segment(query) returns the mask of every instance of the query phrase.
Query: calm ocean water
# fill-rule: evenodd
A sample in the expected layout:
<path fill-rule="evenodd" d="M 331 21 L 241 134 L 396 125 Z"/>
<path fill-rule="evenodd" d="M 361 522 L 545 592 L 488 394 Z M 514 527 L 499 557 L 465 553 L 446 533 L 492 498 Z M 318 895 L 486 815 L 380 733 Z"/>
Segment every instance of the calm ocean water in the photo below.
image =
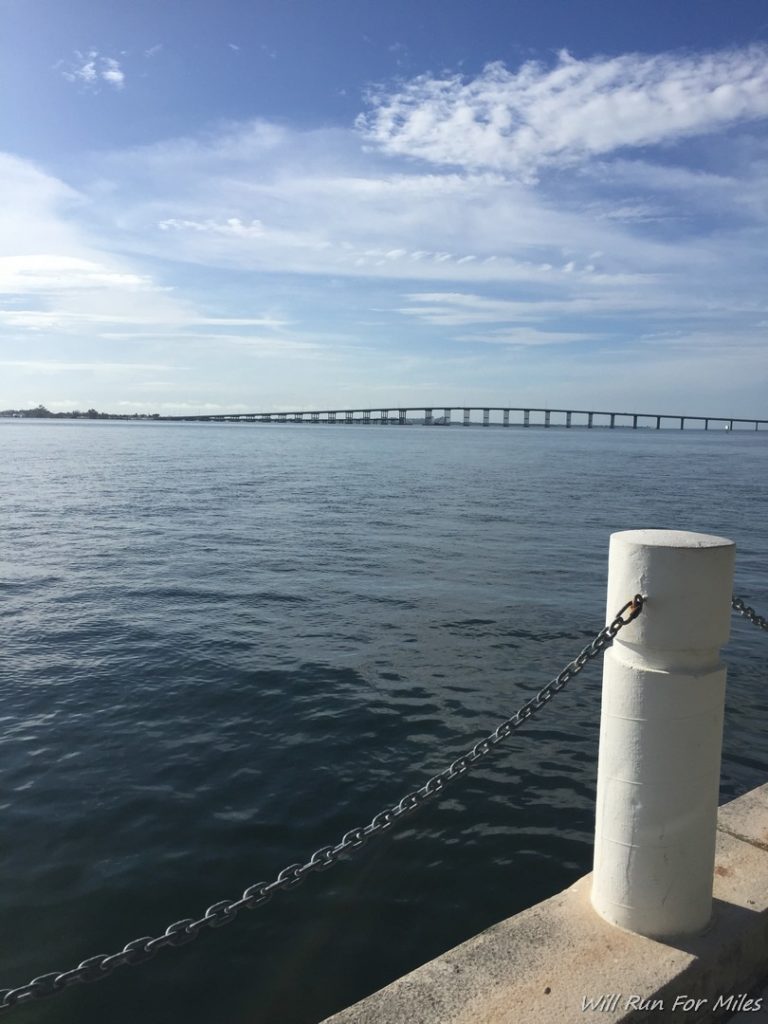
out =
<path fill-rule="evenodd" d="M 768 434 L 710 432 L 214 425 L 0 420 L 1 631 L 0 987 L 12 986 L 163 929 L 334 841 L 446 765 L 548 681 L 602 625 L 608 537 L 615 530 L 645 527 L 680 528 L 723 534 L 737 541 L 736 591 L 768 611 Z M 145 964 L 15 1012 L 19 1021 L 71 1024 L 313 1024 L 493 923 L 556 892 L 590 869 L 601 674 L 595 664 L 551 705 L 442 799 L 337 867 L 228 926 Z M 733 619 L 721 799 L 764 783 L 768 772 L 768 642 L 753 626 Z"/>

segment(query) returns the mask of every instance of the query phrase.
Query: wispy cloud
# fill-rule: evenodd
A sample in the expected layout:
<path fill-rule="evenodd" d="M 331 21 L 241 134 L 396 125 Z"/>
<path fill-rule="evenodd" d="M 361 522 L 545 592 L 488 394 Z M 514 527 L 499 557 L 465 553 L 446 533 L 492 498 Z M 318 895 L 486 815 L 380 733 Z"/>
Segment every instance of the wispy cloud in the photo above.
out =
<path fill-rule="evenodd" d="M 740 309 L 735 302 L 730 309 L 705 304 L 694 291 L 684 294 L 665 288 L 664 283 L 652 280 L 627 281 L 625 286 L 610 290 L 599 286 L 588 290 L 581 281 L 572 291 L 550 289 L 536 297 L 516 299 L 501 299 L 476 294 L 450 292 L 416 293 L 409 295 L 410 304 L 399 308 L 398 312 L 436 326 L 451 327 L 488 323 L 523 324 L 567 318 L 580 321 L 631 316 L 639 322 L 661 317 L 667 320 L 688 319 L 711 319 L 717 315 L 754 314 L 759 307 L 749 306 Z"/>
<path fill-rule="evenodd" d="M 57 177 L 26 161 L 0 155 L 0 184 L 7 203 L 0 231 L 0 351 L 8 361 L 2 379 L 31 378 L 35 360 L 87 365 L 131 357 L 150 368 L 155 359 L 172 365 L 180 351 L 195 370 L 168 386 L 167 400 L 236 402 L 267 407 L 356 396 L 430 392 L 458 398 L 531 387 L 554 374 L 595 401 L 618 384 L 601 363 L 608 351 L 620 361 L 629 382 L 672 379 L 670 394 L 689 371 L 712 410 L 742 389 L 756 407 L 765 403 L 765 357 L 768 135 L 756 120 L 768 110 L 764 63 L 768 48 L 717 53 L 558 60 L 509 70 L 494 64 L 474 79 L 426 76 L 380 90 L 358 131 L 326 127 L 304 130 L 260 120 L 203 126 L 196 133 L 132 148 L 91 153 Z M 161 393 L 162 373 L 143 381 L 116 370 L 111 395 L 138 402 Z M 85 87 L 115 88 L 93 50 L 69 73 Z M 673 146 L 688 135 L 710 132 L 712 137 Z M 707 372 L 694 370 L 697 353 Z"/>
<path fill-rule="evenodd" d="M 192 296 L 186 296 L 167 284 L 137 266 L 137 261 L 110 252 L 108 238 L 99 245 L 80 219 L 87 204 L 85 196 L 25 161 L 0 154 L 0 181 L 7 209 L 0 228 L 0 343 L 44 345 L 54 338 L 65 348 L 74 345 L 79 348 L 102 341 L 121 341 L 132 346 L 155 345 L 186 331 L 191 342 L 204 340 L 209 333 L 220 336 L 209 343 L 209 349 L 222 343 L 229 333 L 241 339 L 245 332 L 258 331 L 264 339 L 251 345 L 266 353 L 270 336 L 277 353 L 288 321 L 270 311 L 254 314 L 250 302 L 241 311 L 205 308 Z M 5 359 L 6 373 L 34 368 L 24 359 Z M 81 360 L 73 360 L 72 366 L 86 366 Z"/>
<path fill-rule="evenodd" d="M 112 58 L 102 58 L 103 66 L 101 72 L 102 79 L 118 89 L 122 88 L 125 82 L 125 75 L 118 61 Z"/>
<path fill-rule="evenodd" d="M 545 345 L 557 345 L 572 344 L 578 342 L 593 342 L 602 336 L 598 333 L 565 331 L 545 331 L 527 325 L 526 327 L 514 327 L 481 333 L 461 334 L 455 336 L 456 340 L 462 342 L 480 342 L 486 344 L 502 345 L 523 348 Z"/>
<path fill-rule="evenodd" d="M 250 326 L 277 328 L 284 324 L 280 321 L 269 318 L 208 317 L 185 313 L 182 307 L 173 307 L 152 313 L 144 302 L 145 311 L 140 313 L 125 312 L 124 310 L 96 313 L 88 310 L 80 296 L 78 309 L 72 310 L 62 307 L 45 310 L 16 309 L 0 310 L 0 322 L 9 326 L 37 330 L 55 329 L 74 332 L 89 326 L 112 325 L 143 326 L 145 335 L 151 333 L 155 336 L 183 327 L 196 327 L 205 330 L 211 326 L 235 328 Z"/>
<path fill-rule="evenodd" d="M 80 85 L 94 91 L 98 90 L 103 81 L 113 88 L 119 90 L 125 86 L 125 74 L 120 63 L 116 58 L 102 54 L 97 50 L 93 49 L 86 52 L 75 51 L 74 58 L 68 61 L 60 61 L 57 66 L 66 80 Z M 151 56 L 150 51 L 146 51 L 146 56 Z"/>
<path fill-rule="evenodd" d="M 358 119 L 358 127 L 367 141 L 390 154 L 421 158 L 435 164 L 500 169 L 530 180 L 544 165 L 570 166 L 590 156 L 609 153 L 621 148 L 647 146 L 676 140 L 768 115 L 768 46 L 758 45 L 749 48 L 694 55 L 671 53 L 652 55 L 634 54 L 578 60 L 563 50 L 552 67 L 531 61 L 512 72 L 499 62 L 488 64 L 478 77 L 420 75 L 393 91 L 379 90 L 370 92 L 371 111 Z"/>
<path fill-rule="evenodd" d="M 171 371 L 175 372 L 185 368 L 176 366 L 153 363 L 82 362 L 70 362 L 47 360 L 0 360 L 0 366 L 13 367 L 37 373 L 88 372 L 125 373 L 155 371 Z"/>
<path fill-rule="evenodd" d="M 153 288 L 149 277 L 132 273 L 119 272 L 93 260 L 73 256 L 38 254 L 0 257 L 0 294 L 16 294 L 76 288 L 83 289 L 111 287 L 116 288 Z"/>

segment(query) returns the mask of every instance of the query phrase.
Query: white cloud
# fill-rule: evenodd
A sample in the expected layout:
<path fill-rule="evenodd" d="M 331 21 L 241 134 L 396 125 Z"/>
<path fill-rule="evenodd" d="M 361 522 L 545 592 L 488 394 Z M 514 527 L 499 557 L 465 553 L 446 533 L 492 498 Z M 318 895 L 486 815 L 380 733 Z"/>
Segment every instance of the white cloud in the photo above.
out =
<path fill-rule="evenodd" d="M 125 75 L 117 61 L 111 58 L 103 58 L 101 73 L 102 79 L 115 87 L 119 89 L 123 87 L 125 82 Z"/>
<path fill-rule="evenodd" d="M 453 327 L 487 323 L 523 324 L 566 317 L 579 321 L 589 318 L 615 318 L 619 316 L 648 317 L 663 316 L 666 320 L 696 317 L 711 317 L 713 312 L 694 291 L 688 294 L 665 288 L 652 279 L 647 281 L 628 279 L 626 287 L 585 289 L 580 281 L 570 291 L 548 292 L 534 298 L 502 299 L 469 293 L 445 292 L 415 293 L 406 296 L 412 304 L 398 308 L 398 312 L 436 326 Z M 735 305 L 731 312 L 753 312 L 753 310 L 739 310 Z"/>
<path fill-rule="evenodd" d="M 89 204 L 85 196 L 25 161 L 0 153 L 0 185 L 5 201 L 4 216 L 0 225 L 0 295 L 4 300 L 0 315 L 0 327 L 37 337 L 58 333 L 77 338 L 100 337 L 107 327 L 113 332 L 139 333 L 156 339 L 184 328 L 204 334 L 212 328 L 230 331 L 245 327 L 279 331 L 287 321 L 272 314 L 233 316 L 217 315 L 155 280 L 150 274 L 137 270 L 136 263 L 108 252 L 109 238 L 98 243 L 81 222 Z"/>
<path fill-rule="evenodd" d="M 283 126 L 263 120 L 218 124 L 211 128 L 203 128 L 197 135 L 174 137 L 150 144 L 116 151 L 100 156 L 99 171 L 103 174 L 133 181 L 150 192 L 158 174 L 164 177 L 176 175 L 180 180 L 203 179 L 225 166 L 229 170 L 236 169 L 241 175 L 251 170 L 251 184 L 257 184 L 252 172 L 265 169 L 274 154 L 284 152 L 295 142 L 295 135 Z"/>
<path fill-rule="evenodd" d="M 527 325 L 526 327 L 511 327 L 490 332 L 461 335 L 455 335 L 456 341 L 472 342 L 520 347 L 528 347 L 544 345 L 558 345 L 597 340 L 601 336 L 595 333 L 566 331 L 545 331 Z"/>
<path fill-rule="evenodd" d="M 105 238 L 119 225 L 121 247 L 140 266 L 145 257 L 215 269 L 217 273 L 251 274 L 256 287 L 266 288 L 267 274 L 295 274 L 278 320 L 291 319 L 303 333 L 308 291 L 319 296 L 325 315 L 332 307 L 341 327 L 334 339 L 321 339 L 318 351 L 296 349 L 297 363 L 364 335 L 368 348 L 417 346 L 422 338 L 443 349 L 455 342 L 474 346 L 478 359 L 533 358 L 534 353 L 576 353 L 593 341 L 602 346 L 675 324 L 698 330 L 705 324 L 738 330 L 761 310 L 767 216 L 751 215 L 746 227 L 716 221 L 712 214 L 731 207 L 745 188 L 757 195 L 759 174 L 754 164 L 713 171 L 653 163 L 646 149 L 641 161 L 615 160 L 620 172 L 612 182 L 607 161 L 595 161 L 566 178 L 547 176 L 536 187 L 494 170 L 421 172 L 350 145 L 350 136 L 335 130 L 302 132 L 256 121 L 116 154 L 90 169 L 90 178 L 102 180 L 97 211 Z M 283 324 L 258 332 L 264 343 L 239 342 L 241 350 L 289 361 L 286 333 Z M 387 322 L 362 334 L 352 310 L 359 295 Z M 131 332 L 130 320 L 100 326 L 100 337 Z M 185 332 L 169 323 L 145 328 L 165 339 Z M 215 327 L 202 326 L 185 329 L 212 338 Z M 338 285 L 341 305 L 333 306 L 333 291 Z M 643 345 L 649 359 L 655 346 Z M 715 225 L 700 218 L 703 209 Z M 394 369 L 381 378 L 392 382 Z"/>
<path fill-rule="evenodd" d="M 0 366 L 7 366 L 31 371 L 36 373 L 91 372 L 124 373 L 154 371 L 177 371 L 183 369 L 183 367 L 152 363 L 147 364 L 137 363 L 95 362 L 88 363 L 80 362 L 67 362 L 48 360 L 0 360 Z"/>
<path fill-rule="evenodd" d="M 157 226 L 162 231 L 182 231 L 216 235 L 245 240 L 261 240 L 284 246 L 291 246 L 314 249 L 327 249 L 332 243 L 315 237 L 308 233 L 292 232 L 279 229 L 267 229 L 261 221 L 256 218 L 244 223 L 239 217 L 229 217 L 222 221 L 211 219 L 200 221 L 186 219 L 170 218 L 160 221 Z"/>
<path fill-rule="evenodd" d="M 78 308 L 70 310 L 62 306 L 49 311 L 20 309 L 0 310 L 0 322 L 10 326 L 38 330 L 53 328 L 66 331 L 77 331 L 86 326 L 114 325 L 145 326 L 145 333 L 163 334 L 181 327 L 196 327 L 205 329 L 210 326 L 229 327 L 254 326 L 276 328 L 283 326 L 284 322 L 270 318 L 207 317 L 183 312 L 181 305 L 152 312 L 144 301 L 145 311 L 138 313 L 119 310 L 96 313 L 84 308 L 82 295 L 78 300 Z"/>
<path fill-rule="evenodd" d="M 241 271 L 293 273 L 390 280 L 484 283 L 528 283 L 551 287 L 565 275 L 592 274 L 606 286 L 629 274 L 675 271 L 689 273 L 704 260 L 700 246 L 633 232 L 634 224 L 648 224 L 636 185 L 630 200 L 595 202 L 595 183 L 586 179 L 573 183 L 566 202 L 496 173 L 405 173 L 378 156 L 362 153 L 350 134 L 332 130 L 299 132 L 261 122 L 251 122 L 190 138 L 171 140 L 107 157 L 92 168 L 91 176 L 102 181 L 97 210 L 107 235 L 119 224 L 122 248 L 135 254 Z M 589 257 L 600 249 L 600 259 Z"/>
<path fill-rule="evenodd" d="M 639 201 L 634 203 L 620 204 L 595 204 L 592 210 L 596 219 L 603 220 L 620 221 L 626 223 L 646 223 L 671 220 L 675 218 L 675 214 L 658 204 Z"/>
<path fill-rule="evenodd" d="M 78 257 L 47 254 L 30 254 L 15 256 L 0 256 L 0 294 L 14 294 L 75 288 L 81 289 L 111 287 L 124 288 L 152 288 L 151 282 L 146 276 L 116 271 L 94 261 Z"/>
<path fill-rule="evenodd" d="M 74 58 L 68 61 L 59 61 L 56 67 L 61 69 L 62 76 L 68 81 L 79 84 L 92 91 L 97 91 L 101 82 L 105 82 L 112 87 L 118 90 L 123 89 L 125 82 L 125 74 L 117 58 L 101 55 L 98 50 L 92 49 L 86 53 L 75 51 Z M 158 51 L 159 47 L 154 47 L 145 52 L 145 56 L 151 56 Z"/>
<path fill-rule="evenodd" d="M 82 233 L 74 222 L 77 211 L 85 205 L 85 196 L 31 162 L 0 152 L 0 187 L 3 197 L 3 216 L 0 225 L 0 254 L 14 258 L 45 252 L 65 252 L 73 256 L 86 258 L 92 254 L 83 243 Z"/>
<path fill-rule="evenodd" d="M 672 351 L 693 361 L 696 349 L 733 353 L 732 377 L 751 387 L 756 409 L 766 399 L 756 386 L 765 343 L 750 327 L 766 317 L 765 289 L 768 213 L 764 183 L 768 149 L 760 140 L 761 125 L 692 147 L 666 147 L 658 164 L 651 150 L 597 158 L 588 151 L 576 174 L 542 174 L 535 187 L 524 175 L 551 162 L 577 158 L 574 147 L 519 150 L 520 167 L 425 169 L 373 148 L 363 150 L 358 133 L 333 129 L 305 131 L 260 121 L 213 126 L 187 137 L 121 151 L 84 154 L 65 182 L 25 161 L 0 156 L 0 185 L 7 205 L 0 229 L 0 289 L 4 289 L 0 349 L 9 361 L 48 359 L 92 366 L 102 358 L 172 362 L 180 351 L 195 369 L 161 395 L 161 384 L 118 373 L 88 404 L 111 408 L 120 400 L 179 398 L 200 409 L 203 401 L 246 403 L 248 408 L 337 401 L 392 394 L 488 395 L 496 388 L 517 389 L 610 346 L 629 363 L 668 367 Z M 25 390 L 34 371 L 8 365 L 0 376 L 6 389 L 22 376 Z M 602 393 L 614 385 L 592 360 L 587 384 Z M 570 101 L 565 91 L 551 120 L 554 138 Z M 541 92 L 553 91 L 542 70 Z"/>
<path fill-rule="evenodd" d="M 649 146 L 715 130 L 768 115 L 768 46 L 759 46 L 695 55 L 672 53 L 653 55 L 634 54 L 578 60 L 563 50 L 552 68 L 531 60 L 512 72 L 499 62 L 488 64 L 477 78 L 418 76 L 391 93 L 381 90 L 370 94 L 371 112 L 358 118 L 358 127 L 368 141 L 389 154 L 420 158 L 436 164 L 503 170 L 529 180 L 542 165 L 570 166 L 589 157 L 627 147 Z"/>

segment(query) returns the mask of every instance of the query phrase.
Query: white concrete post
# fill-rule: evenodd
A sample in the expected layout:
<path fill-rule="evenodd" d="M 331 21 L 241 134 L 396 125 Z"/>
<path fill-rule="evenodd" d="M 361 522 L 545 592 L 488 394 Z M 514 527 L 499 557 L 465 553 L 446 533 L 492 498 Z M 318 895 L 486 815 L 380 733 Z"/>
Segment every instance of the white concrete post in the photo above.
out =
<path fill-rule="evenodd" d="M 640 530 L 614 533 L 610 540 L 607 607 L 609 620 L 637 592 L 647 597 L 641 615 L 621 631 L 605 655 L 598 774 L 595 847 L 592 905 L 605 920 L 630 931 L 658 939 L 699 932 L 707 926 L 711 913 L 726 669 L 719 660 L 719 648 L 729 639 L 735 543 L 724 538 L 680 531 Z"/>

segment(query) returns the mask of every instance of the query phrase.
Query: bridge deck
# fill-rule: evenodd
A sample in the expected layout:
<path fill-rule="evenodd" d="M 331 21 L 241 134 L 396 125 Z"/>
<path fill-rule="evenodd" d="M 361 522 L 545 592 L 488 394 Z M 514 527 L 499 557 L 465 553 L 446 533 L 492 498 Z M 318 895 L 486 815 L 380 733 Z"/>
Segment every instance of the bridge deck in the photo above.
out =
<path fill-rule="evenodd" d="M 425 425 L 445 426 L 454 423 L 472 426 L 471 413 L 482 413 L 482 425 L 521 426 L 609 427 L 630 426 L 635 429 L 649 426 L 648 421 L 652 421 L 656 429 L 661 429 L 664 423 L 669 430 L 669 421 L 683 430 L 686 423 L 703 423 L 705 431 L 711 423 L 723 425 L 728 429 L 747 424 L 758 430 L 768 426 L 768 420 L 750 417 L 712 416 L 701 415 L 579 409 L 500 406 L 404 406 L 344 409 L 305 410 L 165 416 L 160 418 L 167 421 L 184 422 L 250 422 L 263 423 L 282 422 L 303 423 L 367 424 L 372 423 L 403 425 L 416 422 Z M 502 414 L 502 422 L 491 422 L 491 414 Z M 511 414 L 522 414 L 522 420 L 510 421 Z M 564 422 L 553 421 L 552 416 L 565 417 Z M 585 417 L 585 422 L 574 422 L 574 417 Z M 597 417 L 607 418 L 608 422 L 596 422 Z M 454 413 L 462 415 L 452 420 Z M 533 414 L 544 419 L 532 419 Z M 632 422 L 617 423 L 619 419 Z"/>

